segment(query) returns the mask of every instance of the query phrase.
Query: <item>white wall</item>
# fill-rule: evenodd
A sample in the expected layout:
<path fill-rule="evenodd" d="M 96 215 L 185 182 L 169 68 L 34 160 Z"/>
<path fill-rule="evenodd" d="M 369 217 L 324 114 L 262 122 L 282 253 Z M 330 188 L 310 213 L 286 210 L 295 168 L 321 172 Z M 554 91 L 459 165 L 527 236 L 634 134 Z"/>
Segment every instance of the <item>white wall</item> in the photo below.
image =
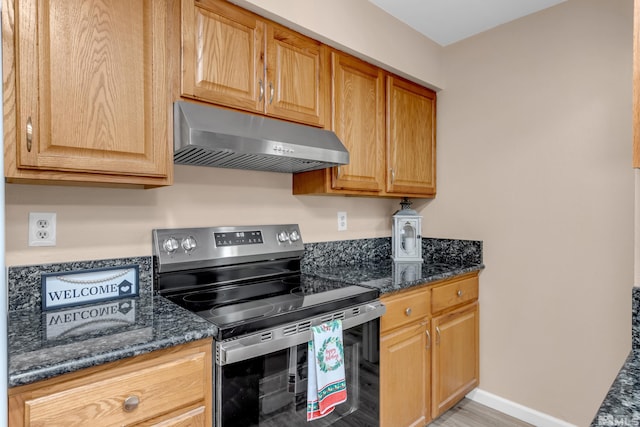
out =
<path fill-rule="evenodd" d="M 447 78 L 446 89 L 438 94 L 438 197 L 422 209 L 424 234 L 484 240 L 484 258 L 487 269 L 481 273 L 481 389 L 581 426 L 589 424 L 630 349 L 631 288 L 633 283 L 634 174 L 631 165 L 631 106 L 632 0 L 573 0 L 445 48 L 443 70 Z"/>

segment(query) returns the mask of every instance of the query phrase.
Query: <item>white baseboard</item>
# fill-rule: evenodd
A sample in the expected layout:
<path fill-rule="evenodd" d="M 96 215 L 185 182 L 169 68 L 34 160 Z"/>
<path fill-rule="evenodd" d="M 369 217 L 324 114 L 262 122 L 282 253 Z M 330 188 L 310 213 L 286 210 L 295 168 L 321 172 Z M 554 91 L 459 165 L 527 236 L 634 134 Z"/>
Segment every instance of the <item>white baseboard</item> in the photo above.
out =
<path fill-rule="evenodd" d="M 466 395 L 467 398 L 483 405 L 491 408 L 523 421 L 538 427 L 576 427 L 575 425 L 519 404 L 483 390 L 476 388 Z"/>

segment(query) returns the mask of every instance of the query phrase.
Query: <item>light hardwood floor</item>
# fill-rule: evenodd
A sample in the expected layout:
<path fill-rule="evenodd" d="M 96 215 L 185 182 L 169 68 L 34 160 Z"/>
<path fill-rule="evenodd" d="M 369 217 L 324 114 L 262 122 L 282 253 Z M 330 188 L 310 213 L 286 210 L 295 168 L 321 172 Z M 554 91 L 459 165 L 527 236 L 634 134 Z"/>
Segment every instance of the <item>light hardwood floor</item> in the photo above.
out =
<path fill-rule="evenodd" d="M 465 398 L 444 414 L 429 425 L 429 427 L 532 427 L 532 425 L 514 418 Z"/>

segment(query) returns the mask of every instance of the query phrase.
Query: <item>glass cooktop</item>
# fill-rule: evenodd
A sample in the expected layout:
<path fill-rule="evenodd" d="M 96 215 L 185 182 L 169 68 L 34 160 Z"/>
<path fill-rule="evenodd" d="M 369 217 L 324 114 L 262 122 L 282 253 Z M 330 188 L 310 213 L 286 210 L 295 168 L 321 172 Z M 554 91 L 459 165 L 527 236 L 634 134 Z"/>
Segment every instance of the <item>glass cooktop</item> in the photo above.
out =
<path fill-rule="evenodd" d="M 220 340 L 234 337 L 307 318 L 326 314 L 355 305 L 372 301 L 378 297 L 378 290 L 352 285 L 346 286 L 342 283 L 312 276 L 300 275 L 294 275 L 281 278 L 247 283 L 228 285 L 212 285 L 206 289 L 167 296 L 173 302 L 197 314 L 217 326 L 219 330 L 216 339 Z"/>

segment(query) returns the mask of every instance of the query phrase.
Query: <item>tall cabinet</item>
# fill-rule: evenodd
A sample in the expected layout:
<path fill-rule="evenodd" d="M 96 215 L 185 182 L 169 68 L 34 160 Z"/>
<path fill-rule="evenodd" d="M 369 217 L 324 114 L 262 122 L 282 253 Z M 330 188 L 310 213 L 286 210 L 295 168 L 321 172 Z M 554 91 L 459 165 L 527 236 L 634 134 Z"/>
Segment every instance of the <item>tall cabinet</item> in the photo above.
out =
<path fill-rule="evenodd" d="M 26 182 L 40 180 L 134 184 L 149 186 L 168 185 L 172 180 L 172 158 L 169 141 L 170 124 L 168 120 L 171 103 L 168 87 L 166 48 L 168 6 L 164 0 L 145 0 L 134 2 L 119 0 L 70 0 L 62 2 L 20 0 L 3 3 L 7 9 L 3 13 L 3 61 L 5 148 L 5 175 L 9 181 Z"/>

